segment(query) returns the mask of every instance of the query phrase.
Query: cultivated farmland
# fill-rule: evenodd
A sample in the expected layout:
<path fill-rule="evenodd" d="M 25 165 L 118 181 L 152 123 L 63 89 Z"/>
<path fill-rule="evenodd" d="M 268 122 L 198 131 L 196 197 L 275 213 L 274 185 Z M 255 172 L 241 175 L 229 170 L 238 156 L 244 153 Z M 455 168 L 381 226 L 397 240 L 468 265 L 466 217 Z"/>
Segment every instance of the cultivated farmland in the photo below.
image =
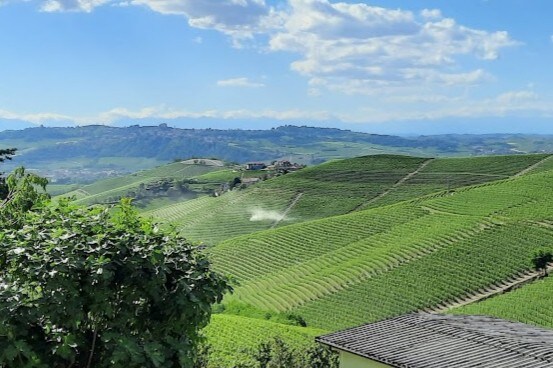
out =
<path fill-rule="evenodd" d="M 205 174 L 224 170 L 223 167 L 178 162 L 161 166 L 148 170 L 141 171 L 133 174 L 101 180 L 92 184 L 84 186 L 70 192 L 63 194 L 62 196 L 75 197 L 77 203 L 86 204 L 102 203 L 107 201 L 112 198 L 127 196 L 132 192 L 138 190 L 140 186 L 145 186 L 150 185 L 160 180 L 175 179 L 190 179 L 199 177 Z"/>
<path fill-rule="evenodd" d="M 261 232 L 228 240 L 211 250 L 210 255 L 218 270 L 234 275 L 240 284 L 230 301 L 247 303 L 263 309 L 279 311 L 291 311 L 304 317 L 309 325 L 332 330 L 408 312 L 432 307 L 472 295 L 530 270 L 530 257 L 535 249 L 551 246 L 552 230 L 539 223 L 553 220 L 552 194 L 543 190 L 553 179 L 553 171 L 540 173 L 454 191 L 398 204 Z M 525 215 L 531 208 L 533 215 Z"/>
<path fill-rule="evenodd" d="M 532 324 L 546 327 L 553 328 L 553 277 L 548 277 L 506 294 L 495 297 L 481 302 L 468 305 L 451 311 L 453 313 L 464 314 L 489 315 L 509 320 Z"/>
<path fill-rule="evenodd" d="M 189 238 L 197 242 L 213 245 L 236 236 L 307 221 L 328 217 L 399 202 L 468 185 L 479 184 L 508 178 L 545 159 L 548 155 L 497 156 L 461 159 L 433 159 L 388 155 L 378 155 L 335 161 L 271 179 L 244 190 L 229 193 L 217 198 L 202 198 L 170 205 L 145 214 L 171 223 Z M 211 172 L 208 176 L 219 174 Z"/>
<path fill-rule="evenodd" d="M 300 346 L 307 346 L 316 332 L 336 330 L 419 310 L 445 309 L 459 302 L 470 300 L 529 274 L 532 270 L 531 255 L 538 249 L 553 249 L 553 193 L 550 189 L 553 182 L 552 156 L 539 154 L 469 158 L 418 158 L 388 155 L 362 157 L 331 162 L 264 181 L 244 189 L 235 189 L 218 197 L 205 196 L 191 200 L 170 204 L 144 214 L 171 224 L 191 240 L 208 245 L 206 250 L 216 270 L 233 276 L 235 292 L 223 301 L 224 314 L 216 315 L 206 331 L 212 346 L 212 359 L 221 367 L 233 367 L 248 360 L 247 354 L 263 339 L 278 335 Z M 507 295 L 494 298 L 474 306 L 461 307 L 460 312 L 489 314 L 549 326 L 547 298 L 535 309 L 530 304 L 517 309 L 504 307 L 513 301 L 506 297 L 532 300 L 549 291 L 549 282 L 540 282 Z M 308 328 L 278 324 L 263 318 L 292 314 L 308 324 Z M 205 181 L 229 180 L 236 174 L 230 168 L 196 175 Z"/>
<path fill-rule="evenodd" d="M 304 351 L 314 344 L 314 337 L 322 334 L 327 331 L 317 329 L 286 325 L 263 320 L 224 314 L 217 314 L 212 316 L 211 323 L 206 327 L 205 332 L 211 349 L 210 360 L 210 367 L 235 367 L 241 364 L 251 364 L 253 354 L 261 343 L 267 342 L 277 336 L 292 348 Z"/>

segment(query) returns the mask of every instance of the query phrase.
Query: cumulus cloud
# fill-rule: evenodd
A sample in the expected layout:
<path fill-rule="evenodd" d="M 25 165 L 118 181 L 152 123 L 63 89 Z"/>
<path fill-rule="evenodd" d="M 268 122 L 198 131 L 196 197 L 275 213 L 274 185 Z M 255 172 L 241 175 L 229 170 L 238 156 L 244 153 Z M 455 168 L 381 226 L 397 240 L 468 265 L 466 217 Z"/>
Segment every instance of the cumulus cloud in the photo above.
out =
<path fill-rule="evenodd" d="M 273 18 L 271 15 L 272 9 L 266 5 L 264 0 L 125 0 L 121 1 L 109 0 L 46 0 L 42 3 L 41 10 L 48 12 L 75 11 L 90 12 L 95 8 L 109 3 L 114 6 L 143 6 L 162 14 L 183 16 L 188 19 L 189 25 L 196 28 L 217 30 L 230 36 L 236 40 L 251 38 L 262 29 L 267 28 Z"/>
<path fill-rule="evenodd" d="M 266 5 L 264 0 L 131 0 L 131 4 L 145 6 L 154 11 L 164 14 L 173 14 L 185 16 L 188 20 L 190 26 L 205 29 L 214 29 L 237 38 L 249 38 L 263 28 L 264 20 L 270 14 L 270 8 Z"/>
<path fill-rule="evenodd" d="M 266 86 L 262 83 L 250 81 L 248 78 L 244 77 L 239 77 L 241 78 L 234 78 L 225 80 L 221 80 L 217 81 L 217 85 L 221 87 L 232 87 L 253 88 L 258 88 Z"/>
<path fill-rule="evenodd" d="M 270 37 L 270 50 L 293 52 L 300 55 L 300 59 L 292 63 L 291 69 L 310 78 L 312 82 L 356 93 L 391 85 L 414 83 L 472 84 L 485 79 L 485 72 L 481 69 L 460 71 L 456 61 L 458 57 L 467 55 L 484 60 L 492 60 L 498 58 L 500 49 L 517 44 L 504 32 L 491 32 L 469 28 L 458 24 L 452 18 L 444 18 L 439 10 L 423 10 L 419 16 L 410 11 L 377 7 L 359 3 L 332 3 L 327 0 L 291 0 L 284 26 Z"/>
<path fill-rule="evenodd" d="M 424 19 L 431 20 L 440 19 L 443 17 L 441 11 L 438 9 L 423 9 L 420 14 Z"/>
<path fill-rule="evenodd" d="M 297 59 L 291 63 L 290 68 L 308 79 L 310 95 L 315 96 L 325 89 L 351 94 L 374 94 L 420 84 L 447 86 L 472 85 L 484 82 L 493 78 L 480 66 L 464 67 L 461 59 L 470 58 L 483 62 L 497 59 L 502 49 L 519 44 L 506 32 L 475 29 L 459 24 L 456 20 L 447 17 L 438 9 L 423 9 L 417 12 L 369 5 L 363 2 L 341 2 L 332 0 L 281 0 L 270 5 L 264 0 L 123 0 L 121 4 L 146 7 L 158 13 L 181 16 L 186 19 L 191 27 L 216 30 L 230 37 L 236 46 L 241 46 L 245 40 L 257 40 L 268 44 L 260 48 L 265 51 L 297 54 Z M 96 7 L 111 2 L 116 5 L 118 0 L 45 0 L 42 7 L 43 11 L 91 11 Z M 252 83 L 246 79 L 238 78 L 234 80 L 220 81 L 220 86 L 260 87 L 259 83 Z"/>

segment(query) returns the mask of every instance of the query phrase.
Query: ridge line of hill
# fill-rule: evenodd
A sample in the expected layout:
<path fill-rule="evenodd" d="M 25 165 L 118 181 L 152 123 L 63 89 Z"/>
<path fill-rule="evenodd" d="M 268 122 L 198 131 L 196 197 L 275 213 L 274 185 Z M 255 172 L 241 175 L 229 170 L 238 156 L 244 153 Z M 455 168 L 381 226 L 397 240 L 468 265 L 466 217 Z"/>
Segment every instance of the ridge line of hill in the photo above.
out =
<path fill-rule="evenodd" d="M 553 158 L 553 154 L 546 157 L 532 165 L 522 170 L 518 173 L 513 176 L 514 177 L 518 177 L 524 175 L 528 173 L 545 162 L 552 158 Z"/>
<path fill-rule="evenodd" d="M 384 197 L 388 194 L 394 189 L 398 187 L 417 174 L 429 164 L 435 158 L 430 158 L 425 161 L 415 170 L 409 173 L 399 180 L 394 184 L 380 194 L 361 204 L 350 211 L 348 213 L 354 212 L 362 209 L 367 206 Z"/>
<path fill-rule="evenodd" d="M 543 278 L 543 273 L 539 271 L 528 271 L 521 274 L 517 277 L 511 278 L 493 286 L 489 289 L 467 295 L 465 298 L 436 306 L 432 308 L 424 309 L 425 312 L 436 314 L 444 313 L 452 309 L 459 308 L 466 305 L 476 303 L 501 294 L 507 293 L 524 285 Z M 553 263 L 549 263 L 547 267 L 547 272 L 553 271 Z"/>

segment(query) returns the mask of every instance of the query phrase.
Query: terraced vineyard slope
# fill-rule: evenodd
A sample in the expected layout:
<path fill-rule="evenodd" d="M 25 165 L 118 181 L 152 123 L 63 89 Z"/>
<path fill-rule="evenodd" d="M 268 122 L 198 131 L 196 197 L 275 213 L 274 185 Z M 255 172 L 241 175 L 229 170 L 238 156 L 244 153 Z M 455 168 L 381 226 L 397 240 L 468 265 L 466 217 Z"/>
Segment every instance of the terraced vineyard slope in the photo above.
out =
<path fill-rule="evenodd" d="M 261 343 L 268 342 L 277 336 L 293 349 L 305 351 L 314 344 L 314 337 L 326 333 L 324 330 L 286 325 L 258 319 L 222 314 L 214 314 L 211 321 L 204 331 L 210 346 L 209 367 L 228 368 L 243 366 L 249 366 L 253 363 L 252 355 Z"/>
<path fill-rule="evenodd" d="M 105 203 L 119 197 L 132 195 L 142 187 L 148 187 L 162 180 L 168 181 L 172 179 L 179 180 L 196 178 L 206 174 L 221 171 L 233 171 L 218 165 L 211 165 L 195 164 L 192 162 L 177 162 L 138 172 L 133 174 L 101 180 L 92 184 L 84 186 L 70 192 L 64 194 L 61 196 L 74 196 L 78 203 L 84 204 Z M 195 196 L 195 189 L 192 185 L 190 198 Z M 240 173 L 234 173 L 235 177 Z"/>
<path fill-rule="evenodd" d="M 262 310 L 285 311 L 301 315 L 310 326 L 333 330 L 439 305 L 446 302 L 464 298 L 496 284 L 500 284 L 531 269 L 530 257 L 536 248 L 553 247 L 553 230 L 548 226 L 553 220 L 553 193 L 547 190 L 553 181 L 553 170 L 540 173 L 442 192 L 438 194 L 392 205 L 264 231 L 227 240 L 210 250 L 210 255 L 218 271 L 233 275 L 240 284 L 227 302 L 250 304 Z"/>
<path fill-rule="evenodd" d="M 384 191 L 406 175 L 418 168 L 427 159 L 401 156 L 383 155 L 356 158 L 331 162 L 271 179 L 244 190 L 233 191 L 216 198 L 202 198 L 168 206 L 145 214 L 173 223 L 190 239 L 213 245 L 228 238 L 271 228 L 276 225 L 281 226 L 313 219 L 346 213 L 354 209 L 362 203 Z"/>
<path fill-rule="evenodd" d="M 509 320 L 532 324 L 546 327 L 553 328 L 553 277 L 548 277 L 543 279 L 522 287 L 511 292 L 491 298 L 481 302 L 465 306 L 449 312 L 459 314 L 468 314 L 493 316 Z"/>
<path fill-rule="evenodd" d="M 377 155 L 334 161 L 268 180 L 245 190 L 229 193 L 217 198 L 203 198 L 167 206 L 146 214 L 155 218 L 172 223 L 190 239 L 212 245 L 236 236 L 317 219 L 344 214 L 366 208 L 395 203 L 428 194 L 469 185 L 505 179 L 543 160 L 547 155 L 498 156 L 460 159 L 434 159 L 389 155 Z M 206 175 L 218 175 L 217 171 Z"/>
<path fill-rule="evenodd" d="M 414 175 L 406 180 L 401 186 L 395 187 L 384 197 L 370 203 L 368 207 L 376 207 L 428 194 L 434 192 L 446 190 L 498 180 L 505 179 L 529 171 L 537 171 L 543 167 L 547 168 L 550 164 L 552 155 L 546 154 L 475 157 L 467 158 L 443 158 L 432 160 Z"/>

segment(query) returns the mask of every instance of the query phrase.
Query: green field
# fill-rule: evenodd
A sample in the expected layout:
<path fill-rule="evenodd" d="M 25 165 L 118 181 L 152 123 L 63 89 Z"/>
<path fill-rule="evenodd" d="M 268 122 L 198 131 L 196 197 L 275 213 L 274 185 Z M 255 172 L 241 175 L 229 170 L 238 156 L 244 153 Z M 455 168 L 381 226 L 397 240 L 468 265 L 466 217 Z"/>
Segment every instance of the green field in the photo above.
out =
<path fill-rule="evenodd" d="M 542 154 L 534 155 L 504 156 L 494 156 L 463 158 L 440 158 L 431 161 L 415 175 L 408 179 L 402 185 L 395 188 L 384 197 L 371 203 L 369 207 L 376 207 L 435 192 L 484 183 L 508 178 L 538 163 L 550 164 L 550 155 Z"/>
<path fill-rule="evenodd" d="M 365 157 L 331 162 L 268 180 L 245 190 L 233 191 L 218 198 L 202 198 L 165 207 L 145 214 L 172 223 L 190 239 L 208 244 L 215 244 L 223 240 L 240 235 L 319 218 L 342 214 L 352 211 L 369 199 L 381 193 L 422 164 L 427 159 L 398 156 L 383 155 Z"/>
<path fill-rule="evenodd" d="M 263 320 L 224 314 L 214 314 L 211 321 L 204 331 L 211 349 L 211 353 L 209 357 L 209 368 L 232 368 L 239 364 L 252 363 L 252 354 L 258 347 L 260 343 L 267 342 L 277 336 L 286 342 L 291 348 L 303 351 L 314 344 L 314 337 L 326 333 L 324 330 L 279 324 Z"/>
<path fill-rule="evenodd" d="M 113 198 L 127 196 L 133 191 L 135 191 L 142 185 L 152 184 L 161 179 L 190 179 L 225 169 L 220 167 L 190 164 L 186 164 L 179 162 L 170 164 L 159 166 L 155 168 L 138 172 L 133 174 L 101 180 L 89 185 L 82 186 L 75 190 L 63 194 L 63 196 L 76 196 L 77 203 L 86 204 L 103 203 Z"/>
<path fill-rule="evenodd" d="M 451 311 L 452 313 L 461 314 L 487 315 L 520 322 L 546 327 L 553 328 L 553 277 L 547 277 L 547 278 L 537 281 L 508 293 L 477 303 L 471 304 Z"/>
<path fill-rule="evenodd" d="M 552 247 L 552 230 L 539 224 L 553 219 L 553 193 L 543 191 L 553 180 L 552 171 L 454 191 L 438 197 L 432 197 L 261 232 L 228 240 L 209 251 L 217 270 L 233 275 L 240 284 L 228 301 L 238 301 L 268 310 L 291 311 L 304 317 L 310 326 L 333 330 L 434 306 L 466 296 L 516 276 L 531 268 L 530 258 L 534 250 L 546 246 Z M 523 215 L 531 209 L 533 216 Z"/>
<path fill-rule="evenodd" d="M 457 159 L 431 159 L 389 155 L 377 155 L 334 161 L 268 180 L 245 190 L 234 191 L 217 198 L 201 198 L 158 208 L 145 214 L 161 221 L 171 223 L 191 240 L 212 245 L 237 236 L 302 222 L 344 214 L 366 208 L 373 208 L 415 198 L 424 195 L 451 190 L 460 187 L 505 179 L 545 159 L 548 155 L 497 156 Z M 225 170 L 207 174 L 207 176 L 228 175 Z"/>
<path fill-rule="evenodd" d="M 261 341 L 275 335 L 283 336 L 301 349 L 311 343 L 314 335 L 419 310 L 426 310 L 469 298 L 517 278 L 532 270 L 531 257 L 535 250 L 545 248 L 553 250 L 553 191 L 549 190 L 553 181 L 552 156 L 538 154 L 468 158 L 420 158 L 389 155 L 369 156 L 330 162 L 264 181 L 245 189 L 236 189 L 217 197 L 205 196 L 175 204 L 159 198 L 155 209 L 143 214 L 174 226 L 192 241 L 210 246 L 206 250 L 216 271 L 232 276 L 235 292 L 224 299 L 225 314 L 214 315 L 213 321 L 206 331 L 213 348 L 211 355 L 214 366 L 229 367 L 247 360 L 247 353 Z M 547 301 L 524 304 L 524 300 L 538 299 L 540 294 L 550 293 L 552 284 L 547 279 L 508 294 L 459 309 L 459 313 L 483 313 L 551 327 Z M 266 321 L 263 316 L 294 314 L 305 320 L 309 329 Z M 228 167 L 215 171 L 194 174 L 206 182 L 233 179 L 237 173 Z M 100 183 L 90 191 L 101 197 L 109 185 Z M 136 184 L 130 178 L 116 182 L 119 188 Z M 521 308 L 507 308 L 516 299 Z M 174 176 L 178 167 L 173 167 L 165 174 Z"/>

